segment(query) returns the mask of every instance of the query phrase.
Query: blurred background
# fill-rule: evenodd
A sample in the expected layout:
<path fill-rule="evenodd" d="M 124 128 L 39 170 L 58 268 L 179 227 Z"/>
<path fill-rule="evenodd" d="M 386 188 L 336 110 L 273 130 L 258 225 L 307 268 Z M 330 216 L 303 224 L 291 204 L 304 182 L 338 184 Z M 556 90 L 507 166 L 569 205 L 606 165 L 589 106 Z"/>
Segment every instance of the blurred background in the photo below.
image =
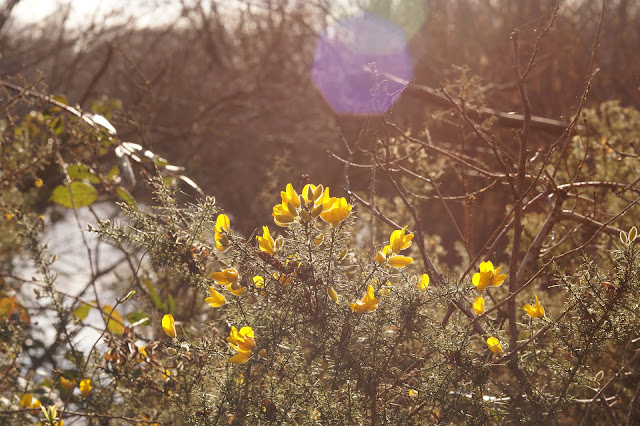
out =
<path fill-rule="evenodd" d="M 464 97 L 468 108 L 521 113 L 520 97 L 513 78 L 510 33 L 519 28 L 523 61 L 527 59 L 541 28 L 551 18 L 555 0 L 246 0 L 182 0 L 76 1 L 6 0 L 0 10 L 0 75 L 15 82 L 34 85 L 41 93 L 64 94 L 70 104 L 105 115 L 116 126 L 120 140 L 138 143 L 179 166 L 234 217 L 234 226 L 246 235 L 270 220 L 271 207 L 279 201 L 278 192 L 290 181 L 295 187 L 306 181 L 330 185 L 333 195 L 345 196 L 344 164 L 329 155 L 347 156 L 345 143 L 369 143 L 385 133 L 377 123 L 385 117 L 416 137 L 424 137 L 426 129 L 442 147 L 464 145 L 470 152 L 480 144 L 446 104 L 404 88 L 408 81 L 435 89 L 444 84 L 453 95 Z M 601 68 L 589 92 L 587 107 L 615 99 L 625 106 L 640 107 L 640 32 L 634 30 L 640 17 L 640 3 L 627 0 L 607 0 L 597 56 L 591 56 L 602 5 L 590 0 L 561 1 L 560 15 L 543 43 L 527 85 L 534 115 L 568 122 L 582 94 L 590 68 Z M 350 168 L 350 190 L 367 191 L 372 178 L 369 170 Z M 478 200 L 481 207 L 470 220 L 489 225 L 499 219 L 488 200 Z M 443 214 L 431 220 L 428 232 L 440 234 L 445 242 L 455 235 Z M 531 137 L 532 151 L 549 145 L 559 134 L 537 129 Z M 512 130 L 489 120 L 485 122 L 505 147 L 513 140 Z M 449 179 L 437 166 L 444 195 L 461 193 L 460 179 Z M 463 219 L 465 205 L 452 201 L 452 212 Z M 425 200 L 422 206 L 427 216 L 437 201 Z M 370 162 L 365 153 L 356 152 L 352 160 Z"/>

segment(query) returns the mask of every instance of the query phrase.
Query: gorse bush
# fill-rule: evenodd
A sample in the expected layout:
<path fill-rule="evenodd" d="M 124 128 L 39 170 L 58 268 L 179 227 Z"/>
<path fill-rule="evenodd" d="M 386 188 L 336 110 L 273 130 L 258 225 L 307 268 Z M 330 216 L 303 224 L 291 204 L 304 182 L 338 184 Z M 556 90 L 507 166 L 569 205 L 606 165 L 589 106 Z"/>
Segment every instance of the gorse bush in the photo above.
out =
<path fill-rule="evenodd" d="M 149 205 L 137 203 L 122 185 L 120 167 L 106 167 L 71 142 L 76 134 L 90 135 L 104 147 L 119 143 L 107 131 L 88 129 L 84 120 L 65 117 L 65 128 L 58 132 L 60 108 L 5 126 L 4 169 L 18 171 L 3 175 L 3 249 L 7 267 L 2 276 L 2 351 L 5 386 L 3 414 L 9 423 L 39 419 L 46 424 L 61 424 L 64 418 L 108 419 L 125 423 L 186 422 L 194 424 L 245 423 L 449 423 L 562 422 L 577 414 L 591 419 L 622 415 L 636 416 L 632 380 L 623 375 L 636 360 L 640 266 L 635 245 L 636 229 L 621 233 L 617 247 L 596 258 L 590 240 L 576 247 L 562 237 L 557 245 L 575 268 L 567 273 L 555 262 L 555 275 L 532 273 L 518 292 L 534 284 L 517 305 L 517 340 L 512 345 L 506 305 L 516 298 L 506 291 L 508 259 L 504 254 L 459 268 L 470 271 L 460 279 L 451 273 L 442 275 L 430 262 L 427 251 L 438 250 L 426 238 L 387 218 L 386 240 L 376 242 L 372 253 L 356 243 L 367 230 L 361 221 L 371 213 L 353 205 L 358 198 L 333 197 L 323 185 L 286 186 L 279 196 L 273 193 L 273 220 L 246 238 L 234 230 L 233 222 L 209 196 L 185 205 L 163 159 L 146 153 L 159 176 L 148 179 L 155 200 Z M 99 195 L 122 200 L 123 219 L 100 220 L 88 230 L 127 254 L 131 272 L 117 302 L 73 296 L 59 288 L 54 259 L 41 242 L 47 219 L 37 213 L 47 185 L 38 175 L 55 163 L 49 152 L 61 154 L 56 161 L 68 181 L 48 190 L 52 201 L 66 207 L 93 203 Z M 567 165 L 588 169 L 594 178 L 611 187 L 613 175 L 601 166 L 609 155 L 633 165 L 634 155 L 624 155 L 602 142 L 588 158 L 579 148 L 584 136 L 575 137 Z M 78 349 L 75 340 L 86 323 L 90 310 L 103 312 L 102 345 L 94 345 L 88 353 Z M 38 327 L 30 323 L 30 313 L 51 312 L 57 336 L 53 347 L 30 336 Z M 9 250 L 20 250 L 32 258 L 36 276 L 28 281 L 12 271 Z M 623 213 L 633 206 L 614 192 L 608 203 Z M 37 285 L 35 304 L 17 288 L 29 281 Z M 540 229 L 540 211 L 529 213 L 524 229 Z M 606 383 L 602 364 L 624 360 Z M 605 388 L 619 378 L 615 397 L 606 397 Z M 600 142 L 609 130 L 596 122 Z M 614 177 L 621 181 L 631 176 L 622 169 Z M 601 111 L 617 111 L 615 104 Z M 554 283 L 535 284 L 550 278 Z M 121 156 L 116 163 L 127 167 Z"/>
<path fill-rule="evenodd" d="M 572 210 L 524 210 L 523 236 L 532 242 L 521 255 L 532 265 L 553 249 L 559 253 L 542 265 L 519 272 L 522 285 L 510 294 L 509 251 L 513 249 L 513 232 L 507 247 L 481 262 L 471 259 L 444 274 L 429 259 L 439 249 L 434 238 L 393 221 L 378 210 L 373 212 L 388 225 L 371 251 L 359 244 L 371 223 L 371 211 L 356 193 L 337 198 L 324 185 L 286 185 L 280 195 L 273 193 L 272 223 L 262 224 L 247 239 L 233 228 L 233 212 L 222 212 L 212 196 L 186 203 L 177 182 L 186 179 L 163 159 L 130 143 L 120 143 L 111 133 L 78 115 L 67 116 L 65 104 L 4 124 L 2 211 L 4 269 L 0 302 L 2 323 L 3 415 L 7 423 L 38 421 L 51 425 L 75 418 L 126 423 L 282 423 L 359 424 L 563 422 L 579 414 L 585 421 L 638 415 L 632 367 L 636 361 L 640 269 L 635 227 L 612 238 L 598 235 L 611 224 L 581 214 L 577 204 Z M 118 300 L 106 300 L 95 288 L 100 271 L 92 271 L 93 298 L 68 294 L 54 268 L 56 260 L 42 240 L 51 219 L 39 214 L 49 201 L 67 208 L 90 206 L 99 198 L 121 201 L 122 218 L 97 221 L 86 229 L 123 252 L 130 271 L 121 275 Z M 637 203 L 626 199 L 626 187 L 636 157 L 627 138 L 615 139 L 616 117 L 634 116 L 634 111 L 609 105 L 585 112 L 585 118 L 607 113 L 608 121 L 589 118 L 597 149 L 580 150 L 591 143 L 583 134 L 573 138 L 565 169 L 558 172 L 552 203 L 564 203 L 573 188 L 588 186 L 620 189 L 603 194 L 616 219 Z M 153 194 L 151 203 L 138 203 L 126 189 L 128 162 L 137 152 Z M 101 312 L 103 323 L 98 340 L 88 351 L 79 349 L 76 338 L 89 323 L 89 312 Z M 560 220 L 552 228 L 561 235 L 540 242 L 540 233 L 552 234 L 548 222 L 560 212 L 565 220 L 578 218 L 598 232 L 586 232 L 584 239 Z M 37 333 L 40 327 L 30 321 L 35 313 L 52 319 L 56 337 L 49 347 Z M 34 278 L 22 278 L 13 250 L 31 258 Z M 101 159 L 114 144 L 128 153 L 117 155 L 113 166 Z M 79 135 L 102 148 L 89 152 L 78 149 Z M 517 298 L 515 340 L 507 308 Z M 595 180 L 586 182 L 563 170 L 586 172 Z M 34 285 L 36 300 L 19 290 L 26 282 Z M 623 162 L 616 173 L 607 169 L 607 161 Z M 396 216 L 411 221 L 410 210 Z M 63 171 L 61 179 L 52 174 L 51 168 Z M 531 257 L 531 250 L 540 250 L 542 257 Z"/>

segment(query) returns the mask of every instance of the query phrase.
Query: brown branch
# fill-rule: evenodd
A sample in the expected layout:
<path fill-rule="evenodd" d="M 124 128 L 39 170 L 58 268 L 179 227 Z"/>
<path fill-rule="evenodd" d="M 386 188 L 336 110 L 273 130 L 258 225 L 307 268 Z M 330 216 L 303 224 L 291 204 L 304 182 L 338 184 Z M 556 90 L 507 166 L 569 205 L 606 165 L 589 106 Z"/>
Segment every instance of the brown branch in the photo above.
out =
<path fill-rule="evenodd" d="M 384 77 L 397 83 L 406 86 L 402 93 L 415 98 L 421 99 L 429 103 L 446 108 L 450 107 L 450 102 L 435 89 L 424 85 L 414 83 L 400 78 L 387 73 L 379 73 Z M 498 125 L 509 128 L 521 128 L 524 121 L 524 116 L 520 114 L 501 112 L 485 107 L 474 110 L 469 110 L 468 113 L 472 119 L 496 118 Z M 536 116 L 531 116 L 531 127 L 535 129 L 546 131 L 552 134 L 560 135 L 564 133 L 568 127 L 566 123 L 562 121 Z"/>
<path fill-rule="evenodd" d="M 404 205 L 410 212 L 414 220 L 416 228 L 415 234 L 419 250 L 424 264 L 428 271 L 432 276 L 436 285 L 443 285 L 445 282 L 443 275 L 436 269 L 426 251 L 424 244 L 424 233 L 422 229 L 422 225 L 416 209 L 414 205 L 410 203 L 403 191 L 391 174 L 391 172 L 381 164 L 374 151 L 374 157 L 378 165 L 385 173 L 388 179 L 402 200 Z M 456 306 L 465 316 L 472 320 L 474 319 L 474 313 L 464 304 L 462 300 L 456 300 L 451 303 Z M 484 328 L 477 322 L 473 320 L 472 325 L 475 331 L 482 336 L 486 335 Z"/>
<path fill-rule="evenodd" d="M 627 426 L 632 426 L 635 422 L 636 418 L 634 416 L 634 412 L 637 406 L 640 401 L 640 383 L 639 383 L 634 395 L 634 396 L 630 405 L 627 421 Z M 635 353 L 638 354 L 638 352 Z"/>
<path fill-rule="evenodd" d="M 519 90 L 524 112 L 524 120 L 521 132 L 518 136 L 519 146 L 519 158 L 518 171 L 515 184 L 515 201 L 524 196 L 523 188 L 527 157 L 527 147 L 531 118 L 531 106 L 521 73 L 520 68 L 520 57 L 519 32 L 516 28 L 511 34 L 513 49 L 513 69 Z M 522 234 L 524 227 L 522 221 L 523 212 L 522 207 L 518 206 L 514 209 L 513 230 L 513 238 L 511 256 L 509 267 L 509 283 L 508 288 L 510 301 L 507 304 L 507 314 L 509 322 L 509 343 L 511 348 L 517 346 L 519 332 L 517 324 L 516 309 L 516 293 L 520 285 L 518 278 L 518 266 L 520 246 Z M 517 354 L 515 354 L 510 363 L 512 370 L 516 373 L 519 371 Z"/>
<path fill-rule="evenodd" d="M 108 67 L 112 57 L 113 49 L 113 45 L 109 43 L 107 53 L 101 66 L 93 77 L 91 81 L 86 88 L 84 93 L 81 97 L 78 103 L 79 105 L 83 105 L 87 100 L 92 93 L 95 87 L 99 81 L 105 73 Z"/>
<path fill-rule="evenodd" d="M 521 78 L 524 83 L 530 71 L 534 68 L 536 64 L 535 59 L 537 55 L 542 40 L 544 36 L 552 27 L 558 15 L 559 10 L 560 6 L 560 0 L 558 0 L 554 8 L 553 12 L 552 17 L 548 25 L 544 27 L 538 36 L 535 42 L 533 51 L 526 69 L 522 74 Z"/>
<path fill-rule="evenodd" d="M 566 210 L 562 210 L 558 216 L 560 220 L 569 220 L 581 223 L 591 228 L 598 229 L 602 229 L 602 231 L 611 235 L 618 236 L 621 230 L 617 228 L 602 224 L 602 223 L 575 212 Z"/>
<path fill-rule="evenodd" d="M 516 192 L 511 175 L 510 174 L 507 166 L 498 150 L 494 139 L 485 134 L 474 122 L 468 115 L 464 105 L 464 99 L 462 105 L 462 106 L 455 102 L 445 89 L 443 86 L 440 90 L 450 103 L 455 107 L 462 118 L 473 131 L 479 137 L 491 148 L 496 158 L 500 164 L 507 178 L 512 191 L 515 197 Z"/>
<path fill-rule="evenodd" d="M 594 396 L 589 402 L 586 409 L 580 425 L 581 426 L 585 423 L 589 413 L 591 406 L 599 397 L 604 391 L 619 375 L 623 373 L 632 362 L 640 355 L 640 351 L 636 351 L 631 359 L 626 363 L 610 378 L 608 382 L 599 389 Z"/>

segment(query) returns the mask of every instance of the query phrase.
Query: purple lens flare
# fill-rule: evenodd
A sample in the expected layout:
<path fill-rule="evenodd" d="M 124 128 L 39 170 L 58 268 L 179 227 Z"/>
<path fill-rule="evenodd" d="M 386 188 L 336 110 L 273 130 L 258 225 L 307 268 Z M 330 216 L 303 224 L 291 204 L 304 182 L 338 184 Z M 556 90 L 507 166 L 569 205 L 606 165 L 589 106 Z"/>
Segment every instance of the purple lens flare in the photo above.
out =
<path fill-rule="evenodd" d="M 347 17 L 329 26 L 321 35 L 315 53 L 312 74 L 312 80 L 327 102 L 338 115 L 378 115 L 386 113 L 398 97 L 404 86 L 398 82 L 385 78 L 385 74 L 390 74 L 406 81 L 410 81 L 413 75 L 412 63 L 403 29 L 383 18 L 371 13 L 365 12 Z"/>

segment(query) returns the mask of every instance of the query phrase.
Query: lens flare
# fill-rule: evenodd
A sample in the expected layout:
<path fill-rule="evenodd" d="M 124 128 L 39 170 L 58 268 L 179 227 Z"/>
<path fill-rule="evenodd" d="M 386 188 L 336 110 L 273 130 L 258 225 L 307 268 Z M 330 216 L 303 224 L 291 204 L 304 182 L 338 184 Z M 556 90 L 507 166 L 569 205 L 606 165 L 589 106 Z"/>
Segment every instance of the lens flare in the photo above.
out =
<path fill-rule="evenodd" d="M 404 86 L 385 77 L 387 73 L 410 81 L 413 75 L 412 64 L 403 29 L 383 18 L 368 12 L 349 16 L 329 26 L 322 34 L 317 45 L 312 72 L 312 80 L 327 102 L 337 114 L 348 115 L 376 115 L 386 113 L 399 96 Z"/>

